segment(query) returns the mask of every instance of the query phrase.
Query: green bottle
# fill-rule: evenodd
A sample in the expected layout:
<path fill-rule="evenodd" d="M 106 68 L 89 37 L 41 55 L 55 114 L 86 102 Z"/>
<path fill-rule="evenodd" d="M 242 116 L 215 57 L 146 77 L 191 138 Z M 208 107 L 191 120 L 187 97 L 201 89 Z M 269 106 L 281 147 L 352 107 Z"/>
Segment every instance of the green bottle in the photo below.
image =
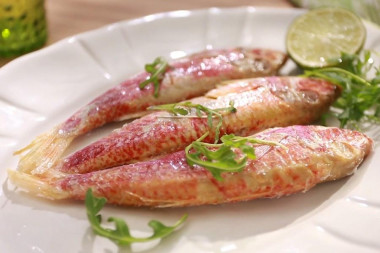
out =
<path fill-rule="evenodd" d="M 8 57 L 17 56 L 32 51 L 41 47 L 44 45 L 47 39 L 47 32 L 46 19 L 44 5 L 44 0 L 0 0 L 0 57 Z"/>

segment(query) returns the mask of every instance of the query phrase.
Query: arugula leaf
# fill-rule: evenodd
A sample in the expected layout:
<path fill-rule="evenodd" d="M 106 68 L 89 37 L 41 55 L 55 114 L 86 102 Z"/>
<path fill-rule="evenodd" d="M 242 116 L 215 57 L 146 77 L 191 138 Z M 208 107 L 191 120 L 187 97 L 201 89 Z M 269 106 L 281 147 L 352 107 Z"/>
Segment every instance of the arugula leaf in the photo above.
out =
<path fill-rule="evenodd" d="M 154 97 L 158 98 L 160 85 L 165 73 L 168 69 L 169 68 L 169 64 L 163 58 L 159 57 L 157 57 L 154 61 L 153 63 L 145 65 L 145 70 L 146 72 L 151 74 L 149 78 L 139 84 L 139 89 L 144 89 L 148 84 L 152 83 L 154 87 Z"/>
<path fill-rule="evenodd" d="M 205 116 L 207 117 L 207 121 L 210 128 L 213 128 L 213 118 L 216 117 L 219 119 L 217 124 L 215 128 L 215 143 L 217 143 L 219 139 L 220 133 L 220 129 L 222 126 L 223 120 L 222 118 L 223 116 L 221 112 L 228 113 L 233 113 L 237 111 L 232 100 L 229 104 L 229 107 L 212 109 L 209 108 L 200 104 L 195 104 L 190 101 L 186 101 L 184 102 L 154 106 L 148 107 L 148 110 L 164 110 L 169 112 L 178 117 L 185 117 L 191 114 L 192 109 L 194 109 L 197 116 L 201 118 Z"/>
<path fill-rule="evenodd" d="M 121 246 L 128 246 L 132 243 L 139 242 L 145 242 L 156 239 L 165 237 L 172 233 L 175 229 L 179 227 L 187 218 L 187 214 L 183 215 L 173 226 L 167 226 L 156 220 L 152 220 L 147 224 L 153 229 L 153 233 L 150 237 L 140 238 L 133 237 L 130 233 L 129 228 L 123 219 L 115 217 L 110 217 L 107 222 L 114 222 L 116 228 L 114 229 L 105 228 L 101 226 L 101 216 L 102 215 L 98 214 L 103 207 L 107 202 L 105 198 L 98 198 L 93 195 L 91 187 L 89 188 L 86 193 L 85 203 L 87 211 L 87 216 L 93 230 L 97 234 L 104 237 L 108 238 L 113 241 L 117 244 Z"/>
<path fill-rule="evenodd" d="M 374 66 L 374 62 L 369 51 L 364 51 L 362 55 L 354 54 L 342 54 L 341 61 L 334 67 L 329 67 L 304 71 L 304 76 L 309 77 L 316 77 L 321 78 L 341 86 L 343 90 L 341 95 L 334 104 L 333 107 L 339 110 L 331 111 L 327 114 L 334 117 L 340 121 L 340 127 L 347 127 L 352 126 L 355 128 L 359 128 L 359 123 L 368 121 L 378 123 L 380 123 L 380 72 L 379 67 Z M 370 74 L 374 77 L 369 78 Z"/>
<path fill-rule="evenodd" d="M 222 144 L 211 144 L 202 142 L 203 139 L 206 138 L 209 133 L 207 132 L 185 148 L 186 158 L 187 162 L 190 166 L 199 165 L 210 171 L 215 178 L 220 181 L 223 179 L 220 173 L 227 172 L 241 172 L 246 166 L 248 159 L 256 159 L 255 152 L 253 146 L 246 144 L 249 143 L 254 144 L 275 145 L 284 146 L 275 142 L 262 140 L 251 137 L 242 137 L 231 134 L 222 136 L 221 138 Z M 233 151 L 238 148 L 241 152 L 240 158 L 237 158 L 237 154 Z M 196 152 L 189 152 L 192 150 Z"/>

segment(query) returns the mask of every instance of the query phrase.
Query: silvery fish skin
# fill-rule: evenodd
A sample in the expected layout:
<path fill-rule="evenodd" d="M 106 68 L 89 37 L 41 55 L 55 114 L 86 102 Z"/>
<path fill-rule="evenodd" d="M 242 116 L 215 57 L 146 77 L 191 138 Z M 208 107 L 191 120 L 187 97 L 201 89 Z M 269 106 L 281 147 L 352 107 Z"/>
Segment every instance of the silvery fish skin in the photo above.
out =
<path fill-rule="evenodd" d="M 256 160 L 248 160 L 247 165 L 242 172 L 222 173 L 223 180 L 217 181 L 209 171 L 199 166 L 191 167 L 187 164 L 184 151 L 173 153 L 160 158 L 83 174 L 63 174 L 57 173 L 45 178 L 35 176 L 17 171 L 10 171 L 10 178 L 12 182 L 33 194 L 52 199 L 73 199 L 84 200 L 87 189 L 92 188 L 94 195 L 104 197 L 111 203 L 120 205 L 137 206 L 163 207 L 186 206 L 224 203 L 250 200 L 260 198 L 272 198 L 307 191 L 318 183 L 339 179 L 354 173 L 363 160 L 372 151 L 372 140 L 360 132 L 332 127 L 312 126 L 290 126 L 292 127 L 268 129 L 252 137 L 282 144 L 279 146 L 273 146 L 254 144 L 256 156 Z"/>
<path fill-rule="evenodd" d="M 18 166 L 18 170 L 29 173 L 42 173 L 48 168 L 54 166 L 73 140 L 79 136 L 107 123 L 121 118 L 132 118 L 144 113 L 147 106 L 176 102 L 202 95 L 206 92 L 214 88 L 217 83 L 224 80 L 274 75 L 287 59 L 285 54 L 276 50 L 256 49 L 235 48 L 233 49 L 209 50 L 180 59 L 170 64 L 170 68 L 165 73 L 161 82 L 158 98 L 154 97 L 153 85 L 150 84 L 143 89 L 139 89 L 139 84 L 148 78 L 150 74 L 145 72 L 141 73 L 110 89 L 79 110 L 62 123 L 36 138 L 27 146 L 14 153 L 21 155 Z"/>
<path fill-rule="evenodd" d="M 299 124 L 310 124 L 319 118 L 329 107 L 338 95 L 340 90 L 334 85 L 326 81 L 318 79 L 295 77 L 266 77 L 231 81 L 209 92 L 204 96 L 189 100 L 195 104 L 200 104 L 210 108 L 227 108 L 232 101 L 236 109 L 236 113 L 224 113 L 222 121 L 221 134 L 232 134 L 246 136 L 271 127 L 278 127 Z M 183 149 L 188 145 L 203 135 L 207 131 L 211 132 L 205 142 L 213 142 L 215 138 L 215 127 L 218 123 L 219 118 L 214 118 L 212 128 L 208 123 L 207 118 L 198 118 L 193 111 L 192 117 L 174 117 L 170 112 L 160 111 L 143 117 L 125 125 L 121 128 L 112 132 L 111 134 L 64 158 L 56 167 L 64 173 L 84 173 L 135 162 Z"/>

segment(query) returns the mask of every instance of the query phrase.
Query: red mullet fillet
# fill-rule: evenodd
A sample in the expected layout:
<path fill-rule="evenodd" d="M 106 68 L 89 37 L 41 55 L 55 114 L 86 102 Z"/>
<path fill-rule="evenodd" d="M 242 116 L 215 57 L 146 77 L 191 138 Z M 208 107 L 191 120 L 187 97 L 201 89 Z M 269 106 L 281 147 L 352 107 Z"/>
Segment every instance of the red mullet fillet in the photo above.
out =
<path fill-rule="evenodd" d="M 211 50 L 195 54 L 172 63 L 161 82 L 158 99 L 153 96 L 153 86 L 149 85 L 143 89 L 139 89 L 139 84 L 148 78 L 149 74 L 144 72 L 129 79 L 117 86 L 109 90 L 82 108 L 65 121 L 48 132 L 39 136 L 28 145 L 14 154 L 22 154 L 18 166 L 18 170 L 26 172 L 37 171 L 41 168 L 47 168 L 52 167 L 75 138 L 109 122 L 122 118 L 129 118 L 134 117 L 145 110 L 148 106 L 176 102 L 201 95 L 214 88 L 217 83 L 224 80 L 274 75 L 286 60 L 285 53 L 271 50 L 235 48 L 228 50 Z"/>
<path fill-rule="evenodd" d="M 228 173 L 222 173 L 223 181 L 216 181 L 209 171 L 199 166 L 192 168 L 188 165 L 183 151 L 176 152 L 157 159 L 84 174 L 63 174 L 58 172 L 43 178 L 16 171 L 9 171 L 11 181 L 34 194 L 53 199 L 84 199 L 87 188 L 92 188 L 95 195 L 107 198 L 107 202 L 122 205 L 164 207 L 175 206 L 182 206 L 223 203 L 248 200 L 265 197 L 278 197 L 298 192 L 305 192 L 317 184 L 323 182 L 338 179 L 352 174 L 372 149 L 372 141 L 362 133 L 350 130 L 331 127 L 311 126 L 292 126 L 292 127 L 268 129 L 254 136 L 256 138 L 277 142 L 287 147 L 260 145 L 255 145 L 257 159 L 248 161 L 247 165 L 242 172 Z"/>
<path fill-rule="evenodd" d="M 205 96 L 192 99 L 192 103 L 201 104 L 209 108 L 227 108 L 232 101 L 237 111 L 233 113 L 227 113 L 223 115 L 223 124 L 220 130 L 222 134 L 232 134 L 246 136 L 268 128 L 301 124 L 310 124 L 321 116 L 333 102 L 339 93 L 339 89 L 331 83 L 318 79 L 294 77 L 267 77 L 232 81 L 225 85 L 210 91 Z M 109 135 L 70 155 L 56 165 L 59 170 L 66 173 L 84 173 L 130 163 L 183 149 L 192 142 L 208 131 L 212 134 L 204 141 L 213 143 L 215 135 L 215 126 L 219 119 L 215 119 L 211 129 L 206 118 L 199 118 L 194 113 L 193 117 L 175 117 L 169 112 L 162 111 L 150 114 L 125 125 L 121 128 L 114 131 Z"/>

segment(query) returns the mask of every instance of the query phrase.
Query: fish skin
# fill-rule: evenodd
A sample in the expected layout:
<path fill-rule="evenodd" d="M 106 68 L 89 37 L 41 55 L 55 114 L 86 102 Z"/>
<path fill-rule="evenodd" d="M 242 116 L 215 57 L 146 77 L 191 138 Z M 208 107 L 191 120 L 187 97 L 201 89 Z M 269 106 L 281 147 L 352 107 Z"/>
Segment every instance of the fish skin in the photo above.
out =
<path fill-rule="evenodd" d="M 223 181 L 218 181 L 205 169 L 199 166 L 191 167 L 187 164 L 184 151 L 169 154 L 161 158 L 84 174 L 67 174 L 44 179 L 38 179 L 40 183 L 37 188 L 35 183 L 29 179 L 32 175 L 25 174 L 25 179 L 22 172 L 12 171 L 10 178 L 15 184 L 25 188 L 31 192 L 44 197 L 56 199 L 73 199 L 84 200 L 87 189 L 92 188 L 95 196 L 107 198 L 108 203 L 132 206 L 173 207 L 212 204 L 218 204 L 264 198 L 275 198 L 299 192 L 305 192 L 319 183 L 339 179 L 354 173 L 365 157 L 371 152 L 373 143 L 366 135 L 356 131 L 332 127 L 312 126 L 292 126 L 290 127 L 269 129 L 252 136 L 260 139 L 277 142 L 287 147 L 255 144 L 256 160 L 248 160 L 247 165 L 242 172 L 222 173 Z"/>
<path fill-rule="evenodd" d="M 286 126 L 297 124 L 309 124 L 316 120 L 328 109 L 340 92 L 339 88 L 329 82 L 318 79 L 295 77 L 267 77 L 232 81 L 225 85 L 210 91 L 205 96 L 189 100 L 196 104 L 201 104 L 211 108 L 227 108 L 232 100 L 237 112 L 224 115 L 220 134 L 234 134 L 242 136 L 251 135 L 266 128 Z M 206 118 L 166 118 L 172 115 L 168 112 L 163 111 L 153 113 L 127 124 L 103 138 L 68 156 L 57 165 L 58 169 L 65 173 L 84 173 L 130 163 L 173 152 L 183 149 L 209 130 L 210 134 L 204 141 L 213 142 L 215 137 L 214 128 L 210 128 Z M 213 127 L 217 124 L 217 119 L 214 119 Z"/>
<path fill-rule="evenodd" d="M 273 75 L 285 61 L 286 57 L 283 53 L 277 51 L 257 49 L 249 50 L 241 48 L 237 48 L 230 50 L 212 50 L 192 55 L 171 64 L 171 68 L 166 72 L 160 86 L 160 93 L 156 99 L 153 95 L 154 90 L 152 84 L 143 89 L 139 89 L 139 84 L 147 79 L 149 74 L 145 72 L 138 75 L 122 83 L 118 86 L 110 90 L 90 103 L 90 109 L 88 106 L 80 110 L 72 117 L 66 121 L 61 129 L 67 134 L 82 134 L 106 123 L 122 117 L 126 118 L 126 114 L 139 112 L 144 110 L 151 105 L 176 102 L 202 95 L 215 87 L 217 83 L 226 80 L 253 77 Z"/>
<path fill-rule="evenodd" d="M 21 156 L 18 166 L 19 171 L 43 174 L 46 169 L 54 166 L 56 162 L 75 138 L 109 122 L 124 118 L 134 117 L 144 112 L 148 106 L 175 102 L 202 95 L 209 90 L 215 87 L 217 83 L 223 80 L 274 75 L 286 60 L 287 56 L 283 53 L 275 50 L 236 48 L 232 49 L 209 50 L 191 55 L 173 62 L 162 79 L 158 99 L 153 96 L 153 86 L 149 85 L 141 90 L 138 85 L 148 77 L 148 73 L 144 72 L 133 77 L 107 91 L 79 110 L 64 122 L 38 137 L 25 147 L 14 153 Z"/>

